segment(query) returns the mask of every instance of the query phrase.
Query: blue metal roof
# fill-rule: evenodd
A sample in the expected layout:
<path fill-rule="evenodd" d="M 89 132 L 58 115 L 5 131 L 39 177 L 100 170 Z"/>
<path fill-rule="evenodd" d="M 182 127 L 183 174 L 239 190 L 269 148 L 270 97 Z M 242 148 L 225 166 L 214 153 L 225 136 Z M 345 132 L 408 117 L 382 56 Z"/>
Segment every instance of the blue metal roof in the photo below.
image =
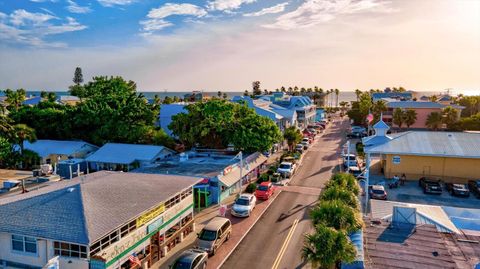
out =
<path fill-rule="evenodd" d="M 384 98 L 398 98 L 411 99 L 412 97 L 412 93 L 410 92 L 400 92 L 402 93 L 396 92 L 386 92 L 388 93 L 382 92 L 384 93 L 373 93 L 372 96 L 373 100 L 376 100 Z"/>
<path fill-rule="evenodd" d="M 349 238 L 353 245 L 356 251 L 356 256 L 354 262 L 350 263 L 343 263 L 342 261 L 341 268 L 344 269 L 361 269 L 365 268 L 364 263 L 364 253 L 363 234 L 363 230 L 360 230 L 349 234 Z"/>
<path fill-rule="evenodd" d="M 22 104 L 25 105 L 38 105 L 42 100 L 43 99 L 39 96 L 35 97 L 33 97 L 25 100 Z"/>
<path fill-rule="evenodd" d="M 160 109 L 160 113 L 159 117 L 160 127 L 170 136 L 172 136 L 172 132 L 168 127 L 168 126 L 172 121 L 172 117 L 180 113 L 188 113 L 188 112 L 185 108 L 186 104 L 162 104 Z"/>

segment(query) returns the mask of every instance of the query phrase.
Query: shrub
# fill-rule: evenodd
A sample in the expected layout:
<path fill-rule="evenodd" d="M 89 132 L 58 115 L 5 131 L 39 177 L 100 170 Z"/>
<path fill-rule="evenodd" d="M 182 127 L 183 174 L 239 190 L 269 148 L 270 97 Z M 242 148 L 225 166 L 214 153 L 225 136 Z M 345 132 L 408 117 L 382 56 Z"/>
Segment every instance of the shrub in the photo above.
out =
<path fill-rule="evenodd" d="M 357 180 L 353 175 L 346 173 L 338 173 L 334 175 L 333 175 L 331 179 L 327 184 L 327 188 L 333 185 L 336 185 L 342 188 L 344 188 L 351 191 L 354 195 L 358 195 L 360 192 L 360 188 L 358 184 Z"/>
<path fill-rule="evenodd" d="M 245 192 L 248 193 L 254 193 L 257 187 L 257 184 L 255 183 L 250 183 L 246 188 Z"/>
<path fill-rule="evenodd" d="M 259 184 L 266 181 L 269 181 L 269 175 L 266 173 L 262 174 L 261 174 L 257 180 L 258 185 Z"/>
<path fill-rule="evenodd" d="M 313 209 L 310 214 L 312 221 L 314 225 L 321 224 L 326 226 L 331 227 L 337 230 L 344 230 L 348 232 L 356 231 L 362 227 L 362 221 L 357 211 L 348 205 L 343 202 L 339 200 L 332 200 L 328 201 L 321 201 L 320 204 Z"/>

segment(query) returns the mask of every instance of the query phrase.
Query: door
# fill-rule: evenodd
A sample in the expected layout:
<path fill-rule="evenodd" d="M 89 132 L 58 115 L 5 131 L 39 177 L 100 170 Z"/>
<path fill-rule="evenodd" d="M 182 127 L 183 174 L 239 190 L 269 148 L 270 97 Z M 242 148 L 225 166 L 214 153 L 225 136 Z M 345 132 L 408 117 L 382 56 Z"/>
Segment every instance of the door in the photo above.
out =
<path fill-rule="evenodd" d="M 424 166 L 423 169 L 423 175 L 426 176 L 430 175 L 430 171 L 431 167 L 429 166 Z"/>

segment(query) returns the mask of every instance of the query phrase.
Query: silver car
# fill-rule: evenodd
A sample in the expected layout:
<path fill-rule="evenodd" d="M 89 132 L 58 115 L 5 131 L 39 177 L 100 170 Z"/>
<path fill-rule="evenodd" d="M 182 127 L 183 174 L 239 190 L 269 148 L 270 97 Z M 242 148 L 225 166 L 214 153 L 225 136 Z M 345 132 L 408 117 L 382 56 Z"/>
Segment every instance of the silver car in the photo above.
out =
<path fill-rule="evenodd" d="M 223 243 L 229 239 L 232 231 L 232 226 L 230 220 L 226 218 L 222 217 L 215 217 L 206 224 L 206 225 L 198 235 L 197 246 L 200 249 L 205 251 L 209 254 L 213 256 L 216 252 L 216 251 Z"/>
<path fill-rule="evenodd" d="M 256 197 L 252 194 L 242 194 L 235 202 L 232 207 L 231 210 L 231 214 L 236 217 L 249 217 L 251 213 L 256 205 Z"/>
<path fill-rule="evenodd" d="M 185 251 L 175 260 L 175 262 L 169 267 L 172 269 L 205 269 L 207 265 L 208 253 L 199 249 L 190 249 Z"/>

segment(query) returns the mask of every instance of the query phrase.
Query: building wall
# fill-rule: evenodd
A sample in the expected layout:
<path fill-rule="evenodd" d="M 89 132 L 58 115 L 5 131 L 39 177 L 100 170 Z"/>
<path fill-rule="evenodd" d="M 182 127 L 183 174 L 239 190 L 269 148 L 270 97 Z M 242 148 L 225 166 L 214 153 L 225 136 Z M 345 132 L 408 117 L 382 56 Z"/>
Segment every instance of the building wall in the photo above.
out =
<path fill-rule="evenodd" d="M 32 266 L 43 267 L 53 256 L 53 247 L 52 243 L 46 240 L 37 240 L 37 254 L 17 252 L 12 249 L 11 233 L 0 233 L 0 260 L 5 260 L 11 262 L 19 263 L 28 265 Z"/>
<path fill-rule="evenodd" d="M 465 183 L 469 179 L 478 179 L 480 174 L 480 159 L 455 158 L 447 157 L 407 156 L 409 155 L 394 155 L 388 154 L 384 156 L 384 173 L 387 178 L 392 178 L 395 174 L 399 176 L 405 173 L 408 180 L 417 180 L 423 176 L 433 176 L 442 178 L 446 182 L 452 182 Z M 400 164 L 393 164 L 393 156 L 400 156 Z"/>

